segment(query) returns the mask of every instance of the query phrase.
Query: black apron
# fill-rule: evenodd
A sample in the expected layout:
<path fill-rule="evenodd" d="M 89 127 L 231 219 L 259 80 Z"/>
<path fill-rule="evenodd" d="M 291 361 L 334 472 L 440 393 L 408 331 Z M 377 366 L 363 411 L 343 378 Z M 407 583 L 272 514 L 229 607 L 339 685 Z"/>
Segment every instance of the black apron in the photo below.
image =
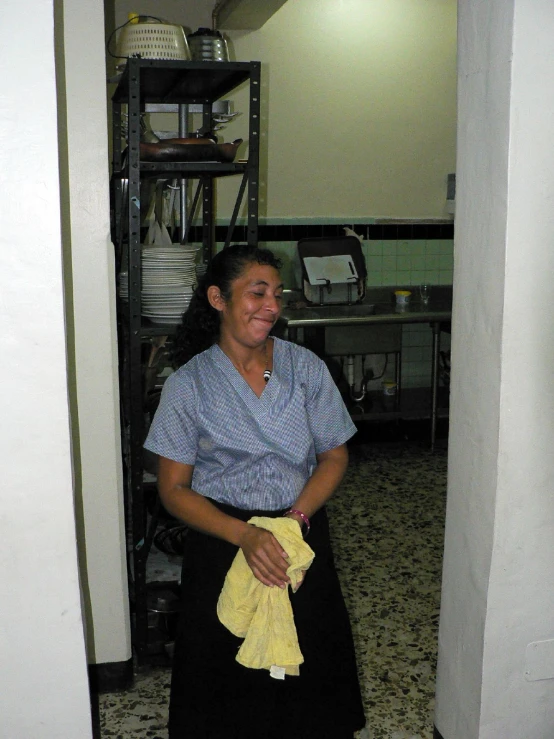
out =
<path fill-rule="evenodd" d="M 182 576 L 182 610 L 175 644 L 169 715 L 169 739 L 352 739 L 353 733 L 365 725 L 350 625 L 334 564 L 325 509 L 321 509 L 311 518 L 311 530 L 306 540 L 315 553 L 315 558 L 298 593 L 289 591 L 300 648 L 304 657 L 299 676 L 286 676 L 284 681 L 270 677 L 268 671 L 242 667 L 235 658 L 242 641 L 229 632 L 219 621 L 215 610 L 225 577 L 238 550 L 227 542 L 191 530 L 185 540 Z M 246 511 L 215 503 L 223 512 L 245 521 L 254 516 L 280 516 L 282 512 Z"/>

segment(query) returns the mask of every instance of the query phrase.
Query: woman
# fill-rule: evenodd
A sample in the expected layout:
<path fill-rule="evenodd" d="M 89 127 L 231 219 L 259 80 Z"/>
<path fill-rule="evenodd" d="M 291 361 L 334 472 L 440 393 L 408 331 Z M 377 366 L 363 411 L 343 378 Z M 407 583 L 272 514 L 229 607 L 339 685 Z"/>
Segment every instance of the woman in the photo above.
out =
<path fill-rule="evenodd" d="M 283 288 L 278 269 L 281 264 L 270 251 L 237 244 L 217 253 L 194 296 L 177 335 L 177 358 L 185 364 L 168 378 L 145 447 L 159 456 L 158 486 L 165 509 L 191 527 L 185 546 L 182 577 L 182 613 L 175 646 L 170 702 L 169 739 L 349 739 L 365 724 L 358 683 L 350 627 L 333 561 L 324 506 L 341 481 L 349 461 L 345 443 L 356 431 L 324 363 L 303 347 L 269 336 L 280 314 Z M 288 587 L 286 553 L 270 532 L 246 523 L 253 516 L 291 516 L 308 534 L 306 539 L 316 556 L 298 591 L 290 594 L 300 648 L 304 657 L 299 676 L 277 681 L 267 671 L 244 668 L 234 659 L 241 642 L 217 620 L 216 605 L 227 572 L 240 546 L 255 577 L 268 587 Z"/>

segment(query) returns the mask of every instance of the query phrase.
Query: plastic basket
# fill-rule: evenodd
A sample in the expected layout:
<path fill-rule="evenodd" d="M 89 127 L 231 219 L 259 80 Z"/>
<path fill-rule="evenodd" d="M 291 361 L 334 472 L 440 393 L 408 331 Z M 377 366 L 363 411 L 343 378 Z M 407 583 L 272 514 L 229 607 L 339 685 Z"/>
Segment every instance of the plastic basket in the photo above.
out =
<path fill-rule="evenodd" d="M 182 60 L 190 60 L 191 56 L 186 37 L 182 26 L 158 23 L 145 22 L 124 26 L 120 33 L 117 45 L 116 56 L 120 59 L 118 64 L 123 65 L 128 57 L 139 57 L 149 59 Z"/>

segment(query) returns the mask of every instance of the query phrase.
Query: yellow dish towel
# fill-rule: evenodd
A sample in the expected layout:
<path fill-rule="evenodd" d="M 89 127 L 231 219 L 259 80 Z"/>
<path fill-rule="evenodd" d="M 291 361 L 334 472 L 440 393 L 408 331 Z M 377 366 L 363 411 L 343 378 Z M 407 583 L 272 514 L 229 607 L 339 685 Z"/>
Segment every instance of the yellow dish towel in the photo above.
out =
<path fill-rule="evenodd" d="M 249 668 L 270 670 L 272 676 L 299 675 L 299 666 L 304 660 L 299 647 L 292 609 L 287 588 L 271 587 L 264 585 L 254 576 L 240 548 L 225 579 L 216 610 L 221 623 L 235 635 L 244 639 L 236 658 L 239 663 Z M 247 523 L 269 530 L 277 539 L 288 555 L 289 566 L 287 571 L 293 592 L 302 578 L 302 572 L 309 568 L 315 556 L 311 548 L 304 542 L 298 522 L 289 518 L 252 517 Z"/>

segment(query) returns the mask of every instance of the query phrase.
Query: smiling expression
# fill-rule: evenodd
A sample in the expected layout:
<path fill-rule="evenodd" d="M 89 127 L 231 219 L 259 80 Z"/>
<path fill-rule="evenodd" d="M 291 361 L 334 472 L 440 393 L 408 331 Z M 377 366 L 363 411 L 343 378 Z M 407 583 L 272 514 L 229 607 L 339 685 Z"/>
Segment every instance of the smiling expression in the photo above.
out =
<path fill-rule="evenodd" d="M 221 313 L 221 335 L 226 334 L 231 338 L 246 346 L 255 347 L 265 342 L 269 333 L 281 314 L 283 285 L 279 272 L 273 267 L 255 263 L 248 266 L 240 277 L 231 284 L 231 296 L 229 300 L 220 299 L 220 304 L 212 303 Z"/>

